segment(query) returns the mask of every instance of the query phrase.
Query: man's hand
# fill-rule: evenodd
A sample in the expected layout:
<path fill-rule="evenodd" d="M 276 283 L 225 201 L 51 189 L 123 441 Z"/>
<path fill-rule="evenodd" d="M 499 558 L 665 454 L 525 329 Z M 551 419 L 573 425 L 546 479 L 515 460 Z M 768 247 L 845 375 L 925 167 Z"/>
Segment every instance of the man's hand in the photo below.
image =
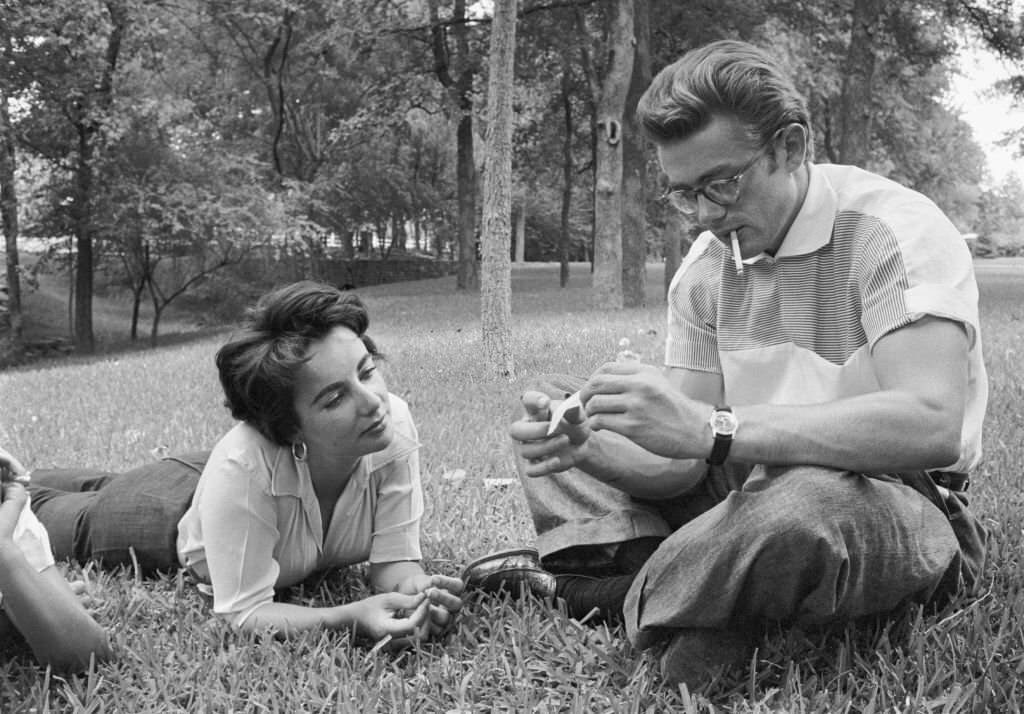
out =
<path fill-rule="evenodd" d="M 711 450 L 714 441 L 707 423 L 713 406 L 686 397 L 672 386 L 659 368 L 634 361 L 606 363 L 591 376 L 580 392 L 590 429 L 611 431 L 621 435 L 654 454 L 673 459 L 705 459 Z"/>
<path fill-rule="evenodd" d="M 563 471 L 578 465 L 591 433 L 586 414 L 580 409 L 568 411 L 553 433 L 548 435 L 549 421 L 551 417 L 551 401 L 546 395 L 535 391 L 527 391 L 521 399 L 527 414 L 510 426 L 509 432 L 518 455 L 526 461 L 525 474 L 531 477 L 546 476 Z"/>

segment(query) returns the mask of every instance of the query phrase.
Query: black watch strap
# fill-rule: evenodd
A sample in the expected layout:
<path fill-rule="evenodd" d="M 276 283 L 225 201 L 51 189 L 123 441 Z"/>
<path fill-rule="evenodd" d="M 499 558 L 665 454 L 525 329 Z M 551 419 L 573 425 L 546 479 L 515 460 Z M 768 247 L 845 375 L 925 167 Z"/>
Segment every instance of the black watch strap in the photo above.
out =
<path fill-rule="evenodd" d="M 712 431 L 714 439 L 713 446 L 710 454 L 706 461 L 710 465 L 715 466 L 723 464 L 727 459 L 733 440 L 733 432 L 723 433 L 715 428 L 715 415 L 720 412 L 732 412 L 731 408 L 727 406 L 715 407 L 712 417 L 711 422 Z"/>

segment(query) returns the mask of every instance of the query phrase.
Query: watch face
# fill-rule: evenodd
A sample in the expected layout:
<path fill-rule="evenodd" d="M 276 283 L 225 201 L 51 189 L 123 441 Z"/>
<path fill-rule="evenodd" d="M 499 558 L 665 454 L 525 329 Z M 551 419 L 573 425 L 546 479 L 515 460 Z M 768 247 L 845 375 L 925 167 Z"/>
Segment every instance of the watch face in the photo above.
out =
<path fill-rule="evenodd" d="M 711 423 L 713 433 L 719 435 L 734 435 L 738 426 L 738 421 L 735 414 L 730 411 L 716 411 L 712 414 Z"/>

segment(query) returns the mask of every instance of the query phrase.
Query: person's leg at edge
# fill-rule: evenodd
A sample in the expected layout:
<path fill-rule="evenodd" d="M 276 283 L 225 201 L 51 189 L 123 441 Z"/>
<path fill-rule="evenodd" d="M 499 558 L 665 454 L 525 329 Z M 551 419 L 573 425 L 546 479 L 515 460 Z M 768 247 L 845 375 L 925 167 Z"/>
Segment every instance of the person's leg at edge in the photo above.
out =
<path fill-rule="evenodd" d="M 80 561 L 96 560 L 108 567 L 137 564 L 144 574 L 160 570 L 172 570 L 178 567 L 176 547 L 177 523 L 189 505 L 206 457 L 204 452 L 147 463 L 121 474 L 67 470 L 34 472 L 30 491 L 33 511 L 47 529 L 56 558 Z M 53 486 L 79 487 L 81 491 L 63 490 Z"/>

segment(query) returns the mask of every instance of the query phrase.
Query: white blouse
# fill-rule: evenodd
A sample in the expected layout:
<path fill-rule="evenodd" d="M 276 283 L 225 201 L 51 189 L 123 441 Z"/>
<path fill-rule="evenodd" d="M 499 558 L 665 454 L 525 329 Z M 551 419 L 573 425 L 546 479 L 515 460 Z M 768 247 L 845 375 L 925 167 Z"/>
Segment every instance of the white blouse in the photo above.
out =
<path fill-rule="evenodd" d="M 306 463 L 295 461 L 290 449 L 274 444 L 245 423 L 238 424 L 216 444 L 201 476 L 190 508 L 178 523 L 177 548 L 181 564 L 213 589 L 214 611 L 240 626 L 255 609 L 273 600 L 274 590 L 300 582 L 313 572 L 367 561 L 377 563 L 420 559 L 419 524 L 424 510 L 420 476 L 418 435 L 406 402 L 389 394 L 395 437 L 386 449 L 363 458 L 335 505 L 328 532 L 324 536 L 321 514 Z"/>

